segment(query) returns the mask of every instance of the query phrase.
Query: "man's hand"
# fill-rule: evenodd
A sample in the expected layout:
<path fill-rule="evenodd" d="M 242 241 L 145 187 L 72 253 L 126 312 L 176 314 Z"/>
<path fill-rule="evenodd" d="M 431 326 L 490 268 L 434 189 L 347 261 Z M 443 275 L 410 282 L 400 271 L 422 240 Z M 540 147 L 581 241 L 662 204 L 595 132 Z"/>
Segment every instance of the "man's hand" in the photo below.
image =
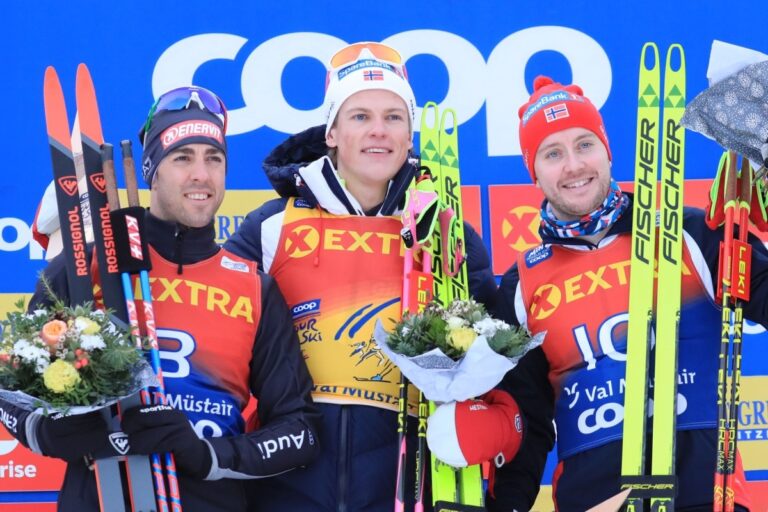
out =
<path fill-rule="evenodd" d="M 494 389 L 479 399 L 460 402 L 450 402 L 442 405 L 428 418 L 427 439 L 428 446 L 438 459 L 454 467 L 464 467 L 492 460 L 499 467 L 515 457 L 523 438 L 522 418 L 516 402 L 508 393 Z"/>
<path fill-rule="evenodd" d="M 212 464 L 212 457 L 209 445 L 198 437 L 184 413 L 167 405 L 155 405 L 132 408 L 123 413 L 121 422 L 123 430 L 128 436 L 131 453 L 142 454 L 159 454 L 170 452 L 174 453 L 177 469 L 181 472 L 202 479 L 209 474 Z"/>
<path fill-rule="evenodd" d="M 100 411 L 96 411 L 85 414 L 65 416 L 61 414 L 57 414 L 41 418 L 37 424 L 35 436 L 41 452 L 45 455 L 62 459 L 68 462 L 74 462 L 94 453 L 107 451 L 114 453 L 109 443 L 107 425 Z"/>

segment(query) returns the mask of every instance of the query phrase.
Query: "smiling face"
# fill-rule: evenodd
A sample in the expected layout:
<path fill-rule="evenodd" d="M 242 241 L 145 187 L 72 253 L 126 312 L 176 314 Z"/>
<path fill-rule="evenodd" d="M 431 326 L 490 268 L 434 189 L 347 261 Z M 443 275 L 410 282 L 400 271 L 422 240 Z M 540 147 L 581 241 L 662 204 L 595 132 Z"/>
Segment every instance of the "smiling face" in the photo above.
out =
<path fill-rule="evenodd" d="M 409 116 L 404 100 L 389 90 L 373 89 L 358 92 L 350 96 L 342 105 L 333 126 L 329 131 L 326 140 L 328 147 L 337 149 L 337 170 L 345 182 L 347 188 L 366 208 L 376 206 L 375 197 L 383 200 L 388 184 L 405 162 L 412 143 L 410 133 Z"/>
<path fill-rule="evenodd" d="M 576 220 L 597 209 L 605 199 L 610 189 L 611 173 L 611 165 L 607 150 L 595 133 L 583 128 L 575 127 L 556 132 L 543 139 L 535 155 L 534 166 L 537 183 L 548 200 L 558 220 Z"/>
<path fill-rule="evenodd" d="M 179 223 L 191 227 L 203 227 L 211 222 L 223 199 L 225 190 L 226 158 L 223 151 L 211 145 L 205 144 L 188 144 L 171 151 L 159 164 L 152 184 L 150 206 L 151 213 L 162 220 Z"/>

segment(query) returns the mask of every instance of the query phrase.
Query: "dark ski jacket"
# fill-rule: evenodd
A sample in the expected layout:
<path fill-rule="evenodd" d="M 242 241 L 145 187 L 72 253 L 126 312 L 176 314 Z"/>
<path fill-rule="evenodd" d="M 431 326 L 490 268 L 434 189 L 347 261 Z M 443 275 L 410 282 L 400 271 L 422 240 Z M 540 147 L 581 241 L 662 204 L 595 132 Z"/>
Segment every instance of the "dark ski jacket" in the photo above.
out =
<path fill-rule="evenodd" d="M 261 280 L 260 315 L 251 348 L 244 356 L 249 362 L 247 381 L 233 384 L 239 389 L 249 390 L 258 400 L 258 429 L 244 434 L 245 423 L 237 407 L 230 408 L 230 417 L 221 417 L 222 437 L 209 437 L 211 428 L 206 428 L 206 441 L 211 451 L 213 466 L 204 481 L 179 472 L 179 483 L 184 511 L 247 511 L 244 482 L 250 479 L 260 479 L 283 473 L 313 461 L 319 452 L 317 438 L 320 415 L 310 396 L 312 382 L 302 357 L 286 304 L 273 278 L 260 272 L 241 278 Z M 216 244 L 213 223 L 203 228 L 188 228 L 160 220 L 147 212 L 146 227 L 148 242 L 160 257 L 168 262 L 163 268 L 173 267 L 165 277 L 150 271 L 150 276 L 171 280 L 184 278 L 184 268 L 191 269 L 221 256 L 222 249 Z M 194 423 L 196 406 L 194 387 L 206 386 L 201 395 L 206 402 L 211 397 L 229 403 L 242 403 L 240 397 L 228 397 L 232 375 L 223 375 L 214 366 L 202 369 L 208 374 L 194 373 L 187 377 L 169 377 L 168 373 L 178 368 L 171 359 L 173 368 L 164 368 L 166 389 L 169 394 L 175 389 L 179 399 L 182 409 Z M 68 463 L 58 502 L 61 511 L 99 510 L 94 473 L 83 463 Z M 66 300 L 68 293 L 63 254 L 51 261 L 44 274 L 57 296 Z M 170 325 L 158 314 L 157 330 L 175 328 L 188 333 L 195 343 L 207 342 L 195 338 L 195 306 L 185 303 L 190 313 L 175 325 Z M 50 303 L 50 297 L 39 281 L 30 305 L 30 311 Z M 303 439 L 300 447 L 263 452 L 264 443 L 276 446 L 291 437 Z M 220 340 L 206 340 L 219 346 L 208 347 L 207 353 L 230 350 L 226 335 Z M 236 262 L 224 255 L 222 263 L 214 267 L 235 266 Z M 155 296 L 155 311 L 161 306 Z M 163 335 L 161 331 L 160 340 L 162 355 Z M 202 347 L 196 346 L 194 350 L 201 353 Z M 248 268 L 241 262 L 239 269 Z"/>
<path fill-rule="evenodd" d="M 323 428 L 321 432 L 321 455 L 317 462 L 306 468 L 269 481 L 253 482 L 253 493 L 260 498 L 253 510 L 372 511 L 391 512 L 394 502 L 397 453 L 396 412 L 386 408 L 357 404 L 350 401 L 336 402 L 325 400 L 319 404 L 323 413 Z M 272 152 L 263 163 L 266 174 L 280 197 L 266 203 L 249 214 L 232 237 L 225 243 L 225 247 L 238 255 L 257 261 L 262 269 L 269 273 L 275 258 L 287 205 L 297 197 L 302 198 L 302 208 L 322 208 L 324 222 L 335 216 L 358 216 L 360 225 L 366 225 L 370 219 L 399 215 L 403 206 L 405 191 L 418 168 L 412 163 L 406 162 L 390 183 L 388 192 L 381 205 L 369 211 L 363 211 L 345 189 L 328 159 L 323 126 L 317 126 L 291 137 Z M 496 288 L 487 253 L 480 237 L 465 223 L 468 268 L 471 292 L 476 299 L 487 304 L 493 299 Z M 411 441 L 415 438 L 416 427 L 414 423 L 409 430 Z M 300 180 L 300 172 L 317 173 Z M 333 339 L 334 333 L 324 333 L 325 338 Z M 312 287 L 312 283 L 307 281 L 303 286 Z M 405 493 L 411 500 L 412 492 Z M 416 451 L 412 445 L 409 454 Z M 408 475 L 414 471 L 411 464 Z"/>
<path fill-rule="evenodd" d="M 557 339 L 545 338 L 544 345 L 527 353 L 518 366 L 507 374 L 499 387 L 514 396 L 526 418 L 525 440 L 517 457 L 496 471 L 495 498 L 489 500 L 488 509 L 494 511 L 529 510 L 537 496 L 547 455 L 556 442 L 553 419 L 561 417 L 563 424 L 557 423 L 559 462 L 553 481 L 553 493 L 560 512 L 583 511 L 618 493 L 622 450 L 621 435 L 623 424 L 620 417 L 623 401 L 609 396 L 601 401 L 600 389 L 606 396 L 619 391 L 616 384 L 624 379 L 625 364 L 620 356 L 626 353 L 626 319 L 610 330 L 615 353 L 609 354 L 605 346 L 592 339 L 592 358 L 572 366 L 564 373 L 554 369 L 561 362 L 551 359 L 576 348 L 576 334 L 582 326 L 604 321 L 587 308 L 574 318 L 557 316 L 559 322 L 573 322 L 573 335 Z M 675 506 L 679 510 L 697 510 L 697 505 L 711 508 L 717 439 L 716 384 L 721 322 L 720 307 L 713 295 L 717 288 L 719 245 L 723 235 L 722 228 L 714 231 L 706 227 L 702 210 L 685 207 L 683 223 L 685 246 L 692 264 L 681 311 L 678 348 L 678 423 L 676 461 L 678 489 Z M 597 245 L 578 239 L 560 239 L 542 234 L 542 245 L 527 252 L 503 277 L 498 292 L 495 313 L 498 318 L 513 324 L 528 325 L 537 313 L 524 305 L 525 286 L 520 283 L 538 265 L 543 265 L 538 278 L 558 271 L 551 266 L 570 258 L 605 258 L 612 244 L 624 244 L 626 253 L 611 255 L 605 266 L 614 269 L 625 266 L 628 277 L 629 245 L 627 241 L 631 236 L 632 212 L 630 207 Z M 752 298 L 745 306 L 744 317 L 767 326 L 768 253 L 760 241 L 752 237 Z M 627 281 L 583 269 L 595 278 L 579 289 L 572 278 L 571 297 L 581 297 L 590 292 L 598 294 L 593 300 L 608 300 L 612 293 L 629 293 Z M 599 373 L 600 367 L 619 366 L 621 373 L 617 375 Z M 709 371 L 693 376 L 691 368 L 696 365 Z M 589 381 L 588 374 L 597 374 L 602 380 Z M 570 247 L 574 252 L 558 251 L 553 247 Z M 695 416 L 695 421 L 684 421 L 688 414 Z M 605 388 L 606 379 L 617 382 Z M 603 388 L 593 382 L 602 382 Z"/>

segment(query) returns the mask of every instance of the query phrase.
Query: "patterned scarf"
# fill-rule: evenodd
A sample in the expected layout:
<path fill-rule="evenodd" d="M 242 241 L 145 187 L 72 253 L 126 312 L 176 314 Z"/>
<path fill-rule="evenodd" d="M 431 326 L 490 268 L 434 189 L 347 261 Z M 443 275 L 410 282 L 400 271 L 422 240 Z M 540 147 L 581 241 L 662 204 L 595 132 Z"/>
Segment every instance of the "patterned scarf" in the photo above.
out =
<path fill-rule="evenodd" d="M 600 207 L 577 220 L 563 221 L 556 218 L 548 200 L 544 200 L 541 209 L 541 230 L 547 235 L 559 238 L 570 238 L 597 234 L 617 221 L 626 210 L 629 204 L 629 197 L 623 194 L 615 181 L 611 179 L 610 191 Z"/>

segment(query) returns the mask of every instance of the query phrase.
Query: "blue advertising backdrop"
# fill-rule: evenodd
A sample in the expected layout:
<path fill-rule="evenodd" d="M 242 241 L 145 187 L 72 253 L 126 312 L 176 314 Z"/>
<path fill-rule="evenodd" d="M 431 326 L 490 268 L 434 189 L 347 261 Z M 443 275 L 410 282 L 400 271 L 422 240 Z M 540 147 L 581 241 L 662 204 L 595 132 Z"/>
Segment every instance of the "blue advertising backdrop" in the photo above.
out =
<path fill-rule="evenodd" d="M 409 1 L 365 2 L 141 2 L 109 3 L 75 0 L 68 2 L 27 3 L 13 0 L 5 10 L 1 58 L 4 124 L 1 140 L 6 178 L 0 185 L 1 266 L 11 271 L 0 282 L 0 293 L 28 290 L 30 277 L 41 267 L 41 253 L 30 246 L 28 229 L 39 199 L 51 176 L 43 112 L 42 85 L 45 66 L 56 66 L 67 94 L 71 120 L 74 116 L 74 80 L 77 63 L 87 62 L 96 83 L 106 140 L 134 139 L 157 92 L 192 81 L 217 91 L 231 110 L 229 189 L 269 189 L 259 163 L 267 152 L 287 134 L 321 122 L 326 60 L 344 41 L 373 40 L 390 42 L 404 53 L 418 104 L 431 100 L 458 110 L 463 182 L 484 186 L 490 184 L 527 182 L 516 137 L 518 107 L 528 96 L 527 90 L 536 74 L 548 74 L 565 83 L 578 82 L 600 107 L 610 133 L 616 178 L 630 181 L 634 151 L 635 99 L 640 48 L 645 41 L 656 41 L 662 50 L 672 43 L 681 43 L 686 50 L 689 92 L 704 90 L 711 43 L 715 38 L 750 48 L 768 50 L 759 30 L 737 30 L 717 1 L 651 2 L 631 6 L 609 2 Z M 687 173 L 692 179 L 711 176 L 719 150 L 715 144 L 694 134 L 688 140 Z M 757 8 L 757 0 L 744 4 L 744 13 Z M 728 2 L 732 11 L 740 2 Z"/>
<path fill-rule="evenodd" d="M 321 122 L 326 60 L 344 43 L 363 40 L 384 41 L 398 48 L 407 60 L 408 71 L 419 106 L 431 100 L 458 112 L 463 183 L 480 188 L 482 228 L 489 250 L 492 220 L 488 205 L 489 185 L 529 183 L 517 143 L 518 107 L 527 99 L 534 76 L 545 73 L 564 83 L 577 82 L 601 109 L 610 135 L 615 178 L 632 181 L 640 49 L 646 41 L 656 41 L 663 54 L 670 43 L 682 43 L 687 59 L 689 101 L 707 86 L 706 72 L 714 39 L 768 53 L 764 31 L 739 27 L 752 11 L 761 10 L 762 2 L 692 1 L 605 2 L 601 1 L 538 2 L 434 0 L 418 2 L 403 0 L 376 2 L 285 1 L 281 2 L 140 1 L 113 3 L 82 0 L 63 2 L 12 2 L 5 4 L 0 59 L 3 122 L 0 143 L 5 178 L 0 183 L 0 296 L 15 297 L 32 289 L 36 274 L 45 264 L 42 249 L 31 239 L 30 228 L 41 195 L 52 178 L 43 112 L 42 87 L 46 65 L 57 68 L 67 96 L 70 120 L 74 120 L 74 73 L 79 62 L 87 63 L 96 84 L 105 138 L 112 143 L 130 137 L 139 148 L 136 135 L 155 96 L 172 87 L 194 83 L 217 91 L 230 110 L 228 189 L 246 191 L 271 189 L 260 167 L 263 157 L 289 134 Z M 714 142 L 689 131 L 686 158 L 686 178 L 711 178 L 721 150 Z M 768 375 L 756 333 L 745 351 L 746 375 Z M 765 429 L 765 395 L 748 409 L 753 428 Z M 749 467 L 752 480 L 768 480 L 765 465 Z"/>

